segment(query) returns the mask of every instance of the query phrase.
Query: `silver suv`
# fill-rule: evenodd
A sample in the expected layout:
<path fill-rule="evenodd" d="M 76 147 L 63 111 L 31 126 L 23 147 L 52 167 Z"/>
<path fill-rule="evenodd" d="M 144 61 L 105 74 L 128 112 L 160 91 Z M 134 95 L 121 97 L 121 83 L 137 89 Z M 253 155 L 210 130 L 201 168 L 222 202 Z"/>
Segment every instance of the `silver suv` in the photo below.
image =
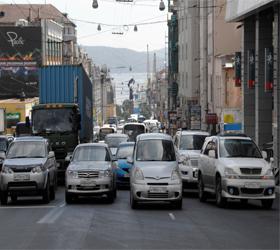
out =
<path fill-rule="evenodd" d="M 273 172 L 271 166 L 264 158 L 266 158 L 266 152 L 261 153 L 259 149 L 252 139 L 243 135 L 225 135 L 215 136 L 206 138 L 200 157 L 198 179 L 198 185 L 200 201 L 205 201 L 210 193 L 215 194 L 216 198 L 216 202 L 219 207 L 224 207 L 226 204 L 228 199 L 239 199 L 242 203 L 246 203 L 250 200 L 260 200 L 264 208 L 271 208 L 272 205 L 275 198 L 275 182 Z"/>
<path fill-rule="evenodd" d="M 197 188 L 198 166 L 199 156 L 206 137 L 208 137 L 210 133 L 203 131 L 197 131 L 187 130 L 185 131 L 178 131 L 174 138 L 174 142 L 175 146 L 178 151 L 180 159 L 181 164 L 179 164 L 180 172 L 182 178 L 183 184 L 183 188 Z"/>
<path fill-rule="evenodd" d="M 176 208 L 181 209 L 182 207 L 182 181 L 179 172 L 178 163 L 174 146 L 171 136 L 157 133 L 146 134 L 138 135 L 137 138 L 133 158 L 128 158 L 128 163 L 132 164 L 130 175 L 131 190 L 130 191 L 130 201 L 132 209 L 137 208 L 138 202 L 148 202 L 159 201 L 170 202 L 174 204 Z"/>
<path fill-rule="evenodd" d="M 8 196 L 10 195 L 12 201 L 15 202 L 18 196 L 37 195 L 42 195 L 44 203 L 49 203 L 50 199 L 55 199 L 55 193 L 57 182 L 57 173 L 55 156 L 47 140 L 41 137 L 23 137 L 17 138 L 10 144 L 6 158 L 3 163 L 0 179 L 1 192 L 0 195 L 2 205 L 6 205 L 8 201 Z"/>

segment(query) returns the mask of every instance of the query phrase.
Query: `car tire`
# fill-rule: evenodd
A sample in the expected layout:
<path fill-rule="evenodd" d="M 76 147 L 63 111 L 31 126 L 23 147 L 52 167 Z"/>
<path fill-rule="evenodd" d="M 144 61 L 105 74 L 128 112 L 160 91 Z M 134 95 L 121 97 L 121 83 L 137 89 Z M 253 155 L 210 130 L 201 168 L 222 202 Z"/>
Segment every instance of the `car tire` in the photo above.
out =
<path fill-rule="evenodd" d="M 221 178 L 219 177 L 217 177 L 216 182 L 216 189 L 215 187 L 216 195 L 216 203 L 218 207 L 223 208 L 225 207 L 227 203 L 227 199 L 226 198 L 222 196 L 222 187 Z"/>
<path fill-rule="evenodd" d="M 11 197 L 10 195 L 12 203 L 16 203 L 17 201 L 17 195 L 15 194 L 11 194 Z"/>
<path fill-rule="evenodd" d="M 243 206 L 247 206 L 248 204 L 248 199 L 240 199 L 241 205 Z"/>
<path fill-rule="evenodd" d="M 72 204 L 73 202 L 73 195 L 66 191 L 65 192 L 65 202 L 68 204 Z"/>
<path fill-rule="evenodd" d="M 173 202 L 175 209 L 181 210 L 182 209 L 183 199 L 182 198 L 179 200 L 177 200 Z"/>
<path fill-rule="evenodd" d="M 200 202 L 205 202 L 207 199 L 207 194 L 204 190 L 204 185 L 203 180 L 201 175 L 199 175 L 198 180 L 198 195 Z"/>
<path fill-rule="evenodd" d="M 262 206 L 264 209 L 271 209 L 274 201 L 274 199 L 263 199 L 265 200 L 261 200 Z"/>
<path fill-rule="evenodd" d="M 132 209 L 137 209 L 138 207 L 138 203 L 134 198 L 131 190 L 130 193 L 130 205 Z"/>
<path fill-rule="evenodd" d="M 0 194 L 1 205 L 7 205 L 8 201 L 8 195 L 7 191 L 1 191 Z"/>
<path fill-rule="evenodd" d="M 113 203 L 115 198 L 114 190 L 110 191 L 107 195 L 107 199 L 108 203 Z"/>
<path fill-rule="evenodd" d="M 49 178 L 46 185 L 46 187 L 43 191 L 43 196 L 42 194 L 43 200 L 43 202 L 47 204 L 50 202 L 50 189 Z"/>

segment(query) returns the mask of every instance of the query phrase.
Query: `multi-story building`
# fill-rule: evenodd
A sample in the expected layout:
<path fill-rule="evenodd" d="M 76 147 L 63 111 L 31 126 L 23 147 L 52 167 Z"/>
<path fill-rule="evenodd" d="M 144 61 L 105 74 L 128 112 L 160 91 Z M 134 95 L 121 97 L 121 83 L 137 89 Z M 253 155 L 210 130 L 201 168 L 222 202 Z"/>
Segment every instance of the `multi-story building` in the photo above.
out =
<path fill-rule="evenodd" d="M 226 20 L 230 22 L 241 22 L 240 29 L 242 30 L 241 55 L 241 77 L 242 95 L 243 127 L 244 132 L 256 140 L 258 145 L 262 147 L 265 143 L 273 141 L 274 160 L 275 164 L 279 169 L 280 157 L 280 128 L 279 124 L 280 118 L 280 32 L 280 5 L 279 0 L 258 0 L 252 1 L 232 0 L 228 0 Z"/>

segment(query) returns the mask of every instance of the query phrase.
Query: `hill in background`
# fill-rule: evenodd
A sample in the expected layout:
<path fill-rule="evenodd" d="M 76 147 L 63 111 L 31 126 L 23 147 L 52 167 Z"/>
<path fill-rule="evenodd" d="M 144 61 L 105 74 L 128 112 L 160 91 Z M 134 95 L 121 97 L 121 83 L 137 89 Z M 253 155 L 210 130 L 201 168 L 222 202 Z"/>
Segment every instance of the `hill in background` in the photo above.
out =
<path fill-rule="evenodd" d="M 133 72 L 142 73 L 147 71 L 147 52 L 140 52 L 128 49 L 122 48 L 118 48 L 98 46 L 83 46 L 83 47 L 92 59 L 94 64 L 100 66 L 103 64 L 105 64 L 109 67 L 111 72 L 118 73 L 118 72 L 122 73 L 129 72 L 129 68 L 131 67 Z M 165 53 L 165 49 L 162 49 L 154 51 L 150 51 L 149 55 L 150 61 L 150 71 L 152 71 L 153 63 L 153 54 L 156 53 L 157 59 L 157 70 L 164 68 Z"/>

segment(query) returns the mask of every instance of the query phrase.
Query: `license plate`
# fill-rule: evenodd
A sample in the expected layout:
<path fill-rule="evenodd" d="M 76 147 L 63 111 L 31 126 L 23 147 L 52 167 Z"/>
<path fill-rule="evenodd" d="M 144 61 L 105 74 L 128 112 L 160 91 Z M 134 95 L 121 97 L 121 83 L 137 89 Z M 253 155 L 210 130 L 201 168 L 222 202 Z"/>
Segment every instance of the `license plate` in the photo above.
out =
<path fill-rule="evenodd" d="M 164 187 L 150 187 L 150 191 L 149 189 L 150 193 L 165 193 L 166 192 L 166 188 Z"/>
<path fill-rule="evenodd" d="M 88 179 L 84 180 L 81 180 L 81 186 L 96 186 L 96 182 L 92 180 L 86 180 Z"/>
<path fill-rule="evenodd" d="M 23 181 L 30 180 L 30 175 L 28 174 L 15 174 L 14 176 L 14 180 L 17 181 Z"/>
<path fill-rule="evenodd" d="M 245 188 L 260 188 L 260 187 L 259 183 L 245 183 L 244 187 L 245 185 Z"/>

